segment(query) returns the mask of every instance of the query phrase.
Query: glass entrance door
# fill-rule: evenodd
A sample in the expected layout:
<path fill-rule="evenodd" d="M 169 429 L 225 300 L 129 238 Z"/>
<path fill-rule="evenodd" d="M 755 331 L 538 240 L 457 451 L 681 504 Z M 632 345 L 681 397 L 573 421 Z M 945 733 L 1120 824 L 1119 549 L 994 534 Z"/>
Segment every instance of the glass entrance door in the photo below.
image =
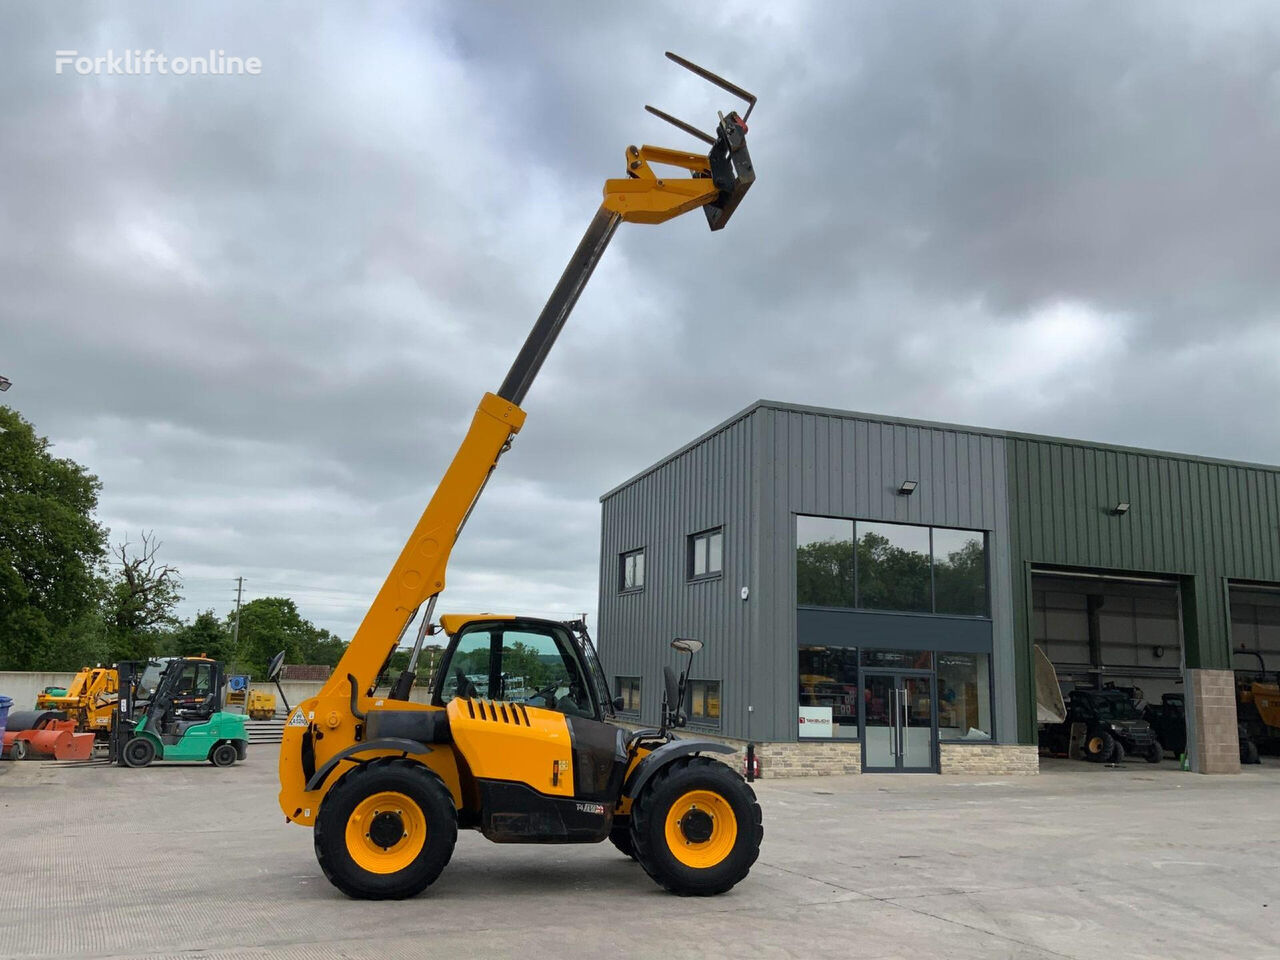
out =
<path fill-rule="evenodd" d="M 937 731 L 933 676 L 892 672 L 879 673 L 863 670 L 863 770 L 869 772 L 935 772 Z"/>

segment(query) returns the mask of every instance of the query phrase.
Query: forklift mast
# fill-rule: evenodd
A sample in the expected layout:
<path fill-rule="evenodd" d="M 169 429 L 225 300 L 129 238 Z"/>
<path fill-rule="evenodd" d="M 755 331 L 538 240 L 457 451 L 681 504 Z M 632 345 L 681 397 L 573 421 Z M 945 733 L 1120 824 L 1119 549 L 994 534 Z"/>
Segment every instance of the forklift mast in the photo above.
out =
<path fill-rule="evenodd" d="M 620 223 L 659 224 L 696 209 L 703 208 L 711 231 L 724 228 L 756 177 L 746 145 L 747 121 L 757 98 L 741 88 L 670 52 L 666 57 L 747 103 L 746 113 L 721 113 L 714 134 L 704 132 L 653 107 L 645 109 L 710 146 L 705 154 L 648 146 L 630 146 L 625 150 L 626 177 L 605 181 L 603 200 L 497 392 L 484 394 L 462 443 L 342 657 L 319 697 L 349 694 L 354 712 L 360 696 L 372 696 L 382 672 L 425 603 L 409 663 L 390 695 L 392 699 L 407 700 L 424 639 L 437 629 L 431 622 L 435 604 L 445 587 L 449 554 L 502 454 L 509 450 L 526 417 L 520 406 Z M 653 165 L 676 168 L 687 175 L 659 176 Z"/>

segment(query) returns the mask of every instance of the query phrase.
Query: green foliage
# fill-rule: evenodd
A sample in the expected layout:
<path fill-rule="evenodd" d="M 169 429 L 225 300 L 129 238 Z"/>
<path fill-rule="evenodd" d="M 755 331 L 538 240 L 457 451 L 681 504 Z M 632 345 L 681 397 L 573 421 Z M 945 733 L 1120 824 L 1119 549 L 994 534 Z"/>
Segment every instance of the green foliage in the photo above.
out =
<path fill-rule="evenodd" d="M 231 633 L 226 624 L 211 609 L 200 612 L 191 622 L 182 625 L 172 632 L 167 639 L 166 647 L 167 655 L 176 656 L 191 656 L 203 654 L 209 657 L 229 664 L 235 657 Z"/>
<path fill-rule="evenodd" d="M 929 611 L 931 606 L 930 558 L 928 554 L 896 546 L 887 537 L 868 531 L 857 540 L 858 566 L 858 602 L 861 607 L 869 609 L 904 611 Z"/>
<path fill-rule="evenodd" d="M 285 662 L 295 664 L 323 664 L 335 667 L 346 648 L 346 643 L 329 631 L 317 627 L 300 615 L 293 600 L 282 597 L 267 597 L 253 600 L 243 605 L 240 614 L 239 643 L 236 653 L 237 668 L 259 680 L 265 680 L 267 667 L 272 657 L 281 650 L 286 651 Z M 228 630 L 234 622 L 233 613 L 226 620 Z"/>
<path fill-rule="evenodd" d="M 972 615 L 986 615 L 988 611 L 986 592 L 987 571 L 985 550 L 981 538 L 968 541 L 960 550 L 935 559 L 934 579 L 936 606 L 936 612 Z"/>
<path fill-rule="evenodd" d="M 47 439 L 37 435 L 32 426 L 12 409 L 0 405 L 0 670 L 76 669 L 89 660 L 101 638 L 93 617 L 97 595 L 96 570 L 105 553 L 106 532 L 92 518 L 100 488 L 98 479 L 72 460 L 51 456 Z"/>
<path fill-rule="evenodd" d="M 804 544 L 797 548 L 797 600 L 804 604 L 858 608 L 900 611 L 930 611 L 981 616 L 987 612 L 986 587 L 987 576 L 985 550 L 980 537 L 967 541 L 961 549 L 936 558 L 931 571 L 930 555 L 893 544 L 887 537 L 867 530 L 856 542 L 856 547 L 847 540 L 832 539 Z M 855 568 L 857 583 L 855 602 Z"/>
<path fill-rule="evenodd" d="M 804 544 L 797 548 L 797 600 L 801 604 L 848 607 L 854 607 L 854 555 L 849 542 L 835 539 Z"/>

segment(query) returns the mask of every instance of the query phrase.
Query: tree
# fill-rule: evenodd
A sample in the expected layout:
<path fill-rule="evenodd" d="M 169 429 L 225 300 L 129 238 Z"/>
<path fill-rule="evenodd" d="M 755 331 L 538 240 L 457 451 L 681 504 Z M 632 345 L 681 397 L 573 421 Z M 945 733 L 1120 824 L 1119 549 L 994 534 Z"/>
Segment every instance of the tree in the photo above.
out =
<path fill-rule="evenodd" d="M 36 434 L 32 425 L 9 407 L 0 406 L 0 669 L 73 669 L 83 665 L 79 660 L 93 650 L 94 638 L 81 632 L 97 630 L 92 618 L 97 598 L 97 568 L 105 554 L 106 532 L 92 517 L 101 486 L 99 480 L 74 461 L 50 455 L 48 440 Z"/>
<path fill-rule="evenodd" d="M 210 609 L 199 613 L 191 622 L 180 626 L 171 633 L 167 645 L 169 653 L 176 656 L 191 656 L 202 655 L 228 663 L 236 656 L 232 644 L 232 635 L 226 624 Z"/>
<path fill-rule="evenodd" d="M 158 561 L 156 556 L 162 543 L 151 533 L 142 533 L 140 546 L 135 547 L 126 540 L 112 550 L 119 564 L 109 581 L 104 602 L 104 616 L 109 634 L 112 659 L 121 660 L 140 660 L 154 656 L 165 631 L 179 624 L 174 611 L 181 598 L 180 590 L 181 582 L 176 568 Z"/>
<path fill-rule="evenodd" d="M 345 649 L 345 643 L 334 634 L 315 625 L 301 616 L 293 600 L 285 597 L 267 597 L 253 600 L 243 605 L 240 612 L 239 643 L 236 658 L 239 669 L 252 674 L 255 679 L 265 680 L 267 667 L 272 657 L 281 650 L 285 650 L 285 662 L 336 665 Z"/>

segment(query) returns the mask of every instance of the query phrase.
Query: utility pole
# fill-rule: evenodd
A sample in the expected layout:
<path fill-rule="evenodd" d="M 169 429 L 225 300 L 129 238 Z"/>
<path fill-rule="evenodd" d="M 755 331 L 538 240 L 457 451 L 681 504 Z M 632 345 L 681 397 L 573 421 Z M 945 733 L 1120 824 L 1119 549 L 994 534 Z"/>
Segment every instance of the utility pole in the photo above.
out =
<path fill-rule="evenodd" d="M 237 576 L 237 594 L 234 625 L 233 630 L 233 656 L 238 656 L 238 639 L 240 620 L 240 613 L 243 583 L 243 576 Z"/>

